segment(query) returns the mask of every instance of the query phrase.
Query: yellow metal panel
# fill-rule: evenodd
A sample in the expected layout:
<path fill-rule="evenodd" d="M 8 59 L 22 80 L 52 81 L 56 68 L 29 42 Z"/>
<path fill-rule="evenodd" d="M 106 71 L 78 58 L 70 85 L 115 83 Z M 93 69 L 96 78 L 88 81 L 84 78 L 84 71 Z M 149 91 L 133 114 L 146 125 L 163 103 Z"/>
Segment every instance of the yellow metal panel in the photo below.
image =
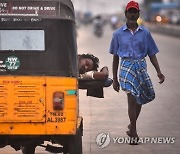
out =
<path fill-rule="evenodd" d="M 70 109 L 74 109 L 77 108 L 77 100 L 76 96 L 66 96 L 66 100 L 67 104 L 66 102 L 66 108 Z"/>
<path fill-rule="evenodd" d="M 47 123 L 46 126 L 47 134 L 75 134 L 76 132 L 76 125 L 77 121 L 68 121 L 65 123 L 60 123 L 62 124 L 56 123 Z"/>
<path fill-rule="evenodd" d="M 66 87 L 64 86 L 71 86 L 76 87 L 77 85 L 77 80 L 75 78 L 65 77 L 60 77 L 62 78 L 56 77 L 47 77 L 46 80 L 47 84 L 51 85 L 52 86 L 58 86 L 58 85 Z"/>
<path fill-rule="evenodd" d="M 44 86 L 45 84 L 45 80 L 44 78 L 32 77 L 14 77 L 10 76 L 12 77 L 0 77 L 0 111 L 2 111 L 2 114 L 0 114 L 0 122 L 44 122 L 45 120 L 45 116 L 44 118 L 45 112 L 45 90 Z"/>
<path fill-rule="evenodd" d="M 22 76 L 24 77 L 12 76 L 9 77 L 5 76 L 1 76 L 0 79 L 0 134 L 25 135 L 40 135 L 63 134 L 75 134 L 77 125 L 77 120 L 79 112 L 78 109 L 78 98 L 77 93 L 68 93 L 68 91 L 73 91 L 77 92 L 77 78 L 53 77 L 30 77 Z M 60 91 L 64 93 L 64 110 L 53 110 L 53 92 Z"/>
<path fill-rule="evenodd" d="M 47 121 L 46 128 L 47 132 L 51 134 L 52 132 L 57 133 L 61 132 L 61 134 L 72 133 L 76 132 L 77 119 L 78 113 L 78 100 L 76 95 L 69 95 L 67 94 L 67 90 L 76 90 L 77 92 L 77 80 L 72 78 L 52 78 L 52 77 L 46 79 L 46 93 L 48 93 L 48 96 L 46 100 L 46 106 L 47 110 L 46 115 L 46 123 Z M 64 92 L 64 109 L 61 111 L 57 111 L 53 109 L 53 103 L 52 99 L 53 97 L 53 93 L 56 91 L 60 91 Z"/>
<path fill-rule="evenodd" d="M 45 125 L 46 124 L 40 123 L 0 123 L 0 134 L 3 135 L 3 134 L 5 135 L 9 134 L 7 135 L 41 135 L 46 134 Z"/>
<path fill-rule="evenodd" d="M 45 135 L 62 134 L 75 134 L 76 130 L 75 121 L 70 121 L 61 125 L 56 123 L 46 123 L 48 124 L 42 123 L 8 123 L 0 123 L 0 134 L 3 135 L 8 135 L 6 134 L 13 135 Z"/>

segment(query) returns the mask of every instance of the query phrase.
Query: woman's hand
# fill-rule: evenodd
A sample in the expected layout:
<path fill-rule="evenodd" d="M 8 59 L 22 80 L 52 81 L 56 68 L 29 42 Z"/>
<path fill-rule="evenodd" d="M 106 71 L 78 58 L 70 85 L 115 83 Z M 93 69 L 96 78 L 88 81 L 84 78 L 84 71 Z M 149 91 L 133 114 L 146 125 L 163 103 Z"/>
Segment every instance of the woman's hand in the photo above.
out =
<path fill-rule="evenodd" d="M 100 72 L 104 72 L 109 73 L 108 68 L 109 67 L 105 66 L 100 70 Z"/>
<path fill-rule="evenodd" d="M 95 71 L 93 75 L 93 78 L 96 80 L 106 80 L 108 78 L 109 74 L 108 67 L 103 67 L 100 71 L 100 72 Z"/>

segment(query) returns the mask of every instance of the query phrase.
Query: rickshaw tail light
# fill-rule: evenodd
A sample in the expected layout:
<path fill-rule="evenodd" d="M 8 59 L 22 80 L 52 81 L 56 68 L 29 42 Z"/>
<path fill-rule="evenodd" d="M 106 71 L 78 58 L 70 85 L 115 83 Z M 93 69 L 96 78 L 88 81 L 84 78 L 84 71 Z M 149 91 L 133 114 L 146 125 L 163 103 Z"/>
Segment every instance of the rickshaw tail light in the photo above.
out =
<path fill-rule="evenodd" d="M 64 108 L 64 93 L 60 91 L 57 91 L 53 93 L 53 109 L 56 110 L 63 110 Z"/>

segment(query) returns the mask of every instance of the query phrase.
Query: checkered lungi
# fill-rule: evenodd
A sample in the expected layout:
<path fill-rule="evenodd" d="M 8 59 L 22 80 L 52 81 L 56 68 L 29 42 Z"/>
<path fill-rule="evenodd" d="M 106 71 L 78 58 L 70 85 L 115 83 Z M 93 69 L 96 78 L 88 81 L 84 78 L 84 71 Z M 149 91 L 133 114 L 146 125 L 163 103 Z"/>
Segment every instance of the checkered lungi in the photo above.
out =
<path fill-rule="evenodd" d="M 145 59 L 141 59 L 137 60 L 122 58 L 121 62 L 120 73 L 120 85 L 123 91 L 129 92 L 135 97 L 138 104 L 145 104 L 151 101 L 155 98 L 155 94 L 152 83 L 149 76 L 147 72 L 147 65 Z"/>

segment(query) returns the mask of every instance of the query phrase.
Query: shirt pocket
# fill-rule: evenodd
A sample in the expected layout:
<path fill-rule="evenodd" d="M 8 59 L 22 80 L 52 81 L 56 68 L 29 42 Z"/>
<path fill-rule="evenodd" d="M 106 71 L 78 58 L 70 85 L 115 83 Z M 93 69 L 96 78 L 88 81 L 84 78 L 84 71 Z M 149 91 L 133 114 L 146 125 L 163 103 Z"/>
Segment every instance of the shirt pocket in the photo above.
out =
<path fill-rule="evenodd" d="M 143 52 L 145 51 L 145 43 L 142 39 L 142 41 L 137 41 L 134 43 L 134 47 L 136 51 Z"/>

